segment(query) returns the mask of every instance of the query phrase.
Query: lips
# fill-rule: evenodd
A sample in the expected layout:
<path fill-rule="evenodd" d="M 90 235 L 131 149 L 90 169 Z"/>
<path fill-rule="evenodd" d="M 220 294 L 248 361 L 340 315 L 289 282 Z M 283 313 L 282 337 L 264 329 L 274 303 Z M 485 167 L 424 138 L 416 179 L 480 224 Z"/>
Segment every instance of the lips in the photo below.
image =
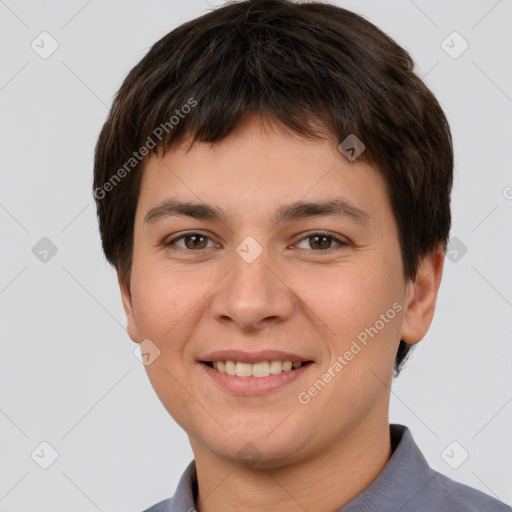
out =
<path fill-rule="evenodd" d="M 265 365 L 258 362 L 253 364 L 249 363 L 243 363 L 227 360 L 225 364 L 235 368 L 234 374 L 229 374 L 213 367 L 213 362 L 203 361 L 199 361 L 198 365 L 207 376 L 216 384 L 233 395 L 246 396 L 260 396 L 280 389 L 287 385 L 290 385 L 306 373 L 310 372 L 313 366 L 312 361 L 308 361 L 291 363 L 290 360 L 283 362 L 277 360 L 273 360 L 279 363 L 281 372 L 277 373 L 267 373 L 268 368 L 262 372 L 256 369 L 256 375 L 254 375 L 254 369 Z M 248 359 L 254 359 L 258 360 L 262 356 L 251 354 L 246 354 Z M 289 369 L 282 369 L 284 363 Z M 221 360 L 218 360 L 217 365 L 221 364 Z"/>
<path fill-rule="evenodd" d="M 267 350 L 255 352 L 247 352 L 236 350 L 229 351 L 218 351 L 205 354 L 198 361 L 210 377 L 216 382 L 233 393 L 243 395 L 258 395 L 269 392 L 295 380 L 312 366 L 313 360 L 295 353 L 273 350 Z"/>
<path fill-rule="evenodd" d="M 247 352 L 236 350 L 231 350 L 227 351 L 216 351 L 200 356 L 199 361 L 204 363 L 222 361 L 232 361 L 236 362 L 254 364 L 266 361 L 282 361 L 280 362 L 290 361 L 293 363 L 313 362 L 313 359 L 292 353 L 274 350 L 267 350 L 255 352 Z"/>

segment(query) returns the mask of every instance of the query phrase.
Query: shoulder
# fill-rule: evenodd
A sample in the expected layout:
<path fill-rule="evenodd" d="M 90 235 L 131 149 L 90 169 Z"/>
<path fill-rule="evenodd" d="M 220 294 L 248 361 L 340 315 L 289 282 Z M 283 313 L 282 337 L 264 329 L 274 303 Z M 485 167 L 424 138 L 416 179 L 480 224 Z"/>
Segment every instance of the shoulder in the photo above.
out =
<path fill-rule="evenodd" d="M 511 512 L 512 508 L 504 503 L 493 497 L 466 485 L 453 480 L 445 475 L 435 471 L 432 478 L 424 490 L 427 492 L 420 492 L 414 504 L 414 510 L 423 510 L 459 512 Z"/>
<path fill-rule="evenodd" d="M 385 495 L 389 502 L 389 510 L 400 510 L 404 512 L 512 512 L 512 508 L 494 497 L 454 480 L 430 467 L 408 428 L 403 425 L 391 424 L 390 428 L 393 451 L 393 455 L 379 478 L 373 485 L 373 496 L 369 503 L 376 500 L 375 494 Z M 355 508 L 350 512 L 355 512 L 360 509 Z M 395 507 L 396 503 L 401 506 Z"/>
<path fill-rule="evenodd" d="M 171 506 L 172 498 L 169 498 L 155 504 L 149 508 L 143 511 L 144 512 L 168 512 L 171 510 Z"/>
<path fill-rule="evenodd" d="M 194 501 L 197 494 L 197 476 L 195 466 L 195 460 L 192 460 L 187 467 L 181 477 L 173 497 L 165 499 L 153 505 L 149 508 L 142 512 L 198 512 L 194 507 Z"/>

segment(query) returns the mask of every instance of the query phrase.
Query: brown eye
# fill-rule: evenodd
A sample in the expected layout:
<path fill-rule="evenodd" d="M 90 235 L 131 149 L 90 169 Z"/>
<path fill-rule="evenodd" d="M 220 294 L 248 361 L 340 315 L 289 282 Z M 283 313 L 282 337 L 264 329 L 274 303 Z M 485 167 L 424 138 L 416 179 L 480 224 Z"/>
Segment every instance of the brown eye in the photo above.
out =
<path fill-rule="evenodd" d="M 316 248 L 325 249 L 329 249 L 332 242 L 332 238 L 325 235 L 314 235 L 316 236 L 307 237 L 313 241 L 310 244 L 311 248 L 316 249 Z"/>
<path fill-rule="evenodd" d="M 316 232 L 318 233 L 313 233 L 303 238 L 299 243 L 306 243 L 307 246 L 299 247 L 305 249 L 311 249 L 314 251 L 322 252 L 326 252 L 332 249 L 341 248 L 350 244 L 329 233 Z"/>
<path fill-rule="evenodd" d="M 180 251 L 194 251 L 208 248 L 208 241 L 210 241 L 210 238 L 202 234 L 198 233 L 186 233 L 175 238 L 164 244 L 168 247 Z M 183 245 L 178 244 L 177 242 L 180 242 L 183 241 Z"/>
<path fill-rule="evenodd" d="M 183 238 L 185 242 L 185 246 L 189 249 L 201 249 L 206 247 L 205 240 L 207 240 L 207 238 L 201 235 L 188 235 L 183 237 Z"/>

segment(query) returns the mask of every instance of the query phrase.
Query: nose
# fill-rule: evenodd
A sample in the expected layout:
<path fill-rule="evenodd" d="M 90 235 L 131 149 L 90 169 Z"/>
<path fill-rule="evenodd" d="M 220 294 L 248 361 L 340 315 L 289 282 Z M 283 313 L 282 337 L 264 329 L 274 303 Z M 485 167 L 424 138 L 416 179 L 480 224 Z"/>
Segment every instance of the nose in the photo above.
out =
<path fill-rule="evenodd" d="M 279 274 L 279 270 L 269 254 L 264 251 L 256 260 L 249 263 L 237 254 L 234 259 L 233 266 L 226 276 L 220 283 L 216 293 L 212 299 L 211 310 L 214 320 L 227 324 L 231 323 L 246 331 L 257 331 L 274 324 L 283 322 L 290 318 L 293 313 L 296 302 L 294 293 Z"/>

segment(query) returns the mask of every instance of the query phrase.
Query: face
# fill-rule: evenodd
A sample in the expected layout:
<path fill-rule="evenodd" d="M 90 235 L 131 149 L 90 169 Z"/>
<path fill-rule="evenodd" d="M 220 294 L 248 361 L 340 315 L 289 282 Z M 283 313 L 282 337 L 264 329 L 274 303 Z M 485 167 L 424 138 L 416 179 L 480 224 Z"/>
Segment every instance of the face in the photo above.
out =
<path fill-rule="evenodd" d="M 188 433 L 194 449 L 232 462 L 256 451 L 260 463 L 269 467 L 303 459 L 378 421 L 386 421 L 393 363 L 401 337 L 415 343 L 426 329 L 425 310 L 414 312 L 414 289 L 404 278 L 397 228 L 383 178 L 365 163 L 348 161 L 330 141 L 306 141 L 273 125 L 263 127 L 258 117 L 249 117 L 228 137 L 215 145 L 196 143 L 188 152 L 184 145 L 146 163 L 136 212 L 130 292 L 120 285 L 131 339 L 151 345 L 150 353 L 159 354 L 146 368 L 150 381 L 166 409 Z"/>

